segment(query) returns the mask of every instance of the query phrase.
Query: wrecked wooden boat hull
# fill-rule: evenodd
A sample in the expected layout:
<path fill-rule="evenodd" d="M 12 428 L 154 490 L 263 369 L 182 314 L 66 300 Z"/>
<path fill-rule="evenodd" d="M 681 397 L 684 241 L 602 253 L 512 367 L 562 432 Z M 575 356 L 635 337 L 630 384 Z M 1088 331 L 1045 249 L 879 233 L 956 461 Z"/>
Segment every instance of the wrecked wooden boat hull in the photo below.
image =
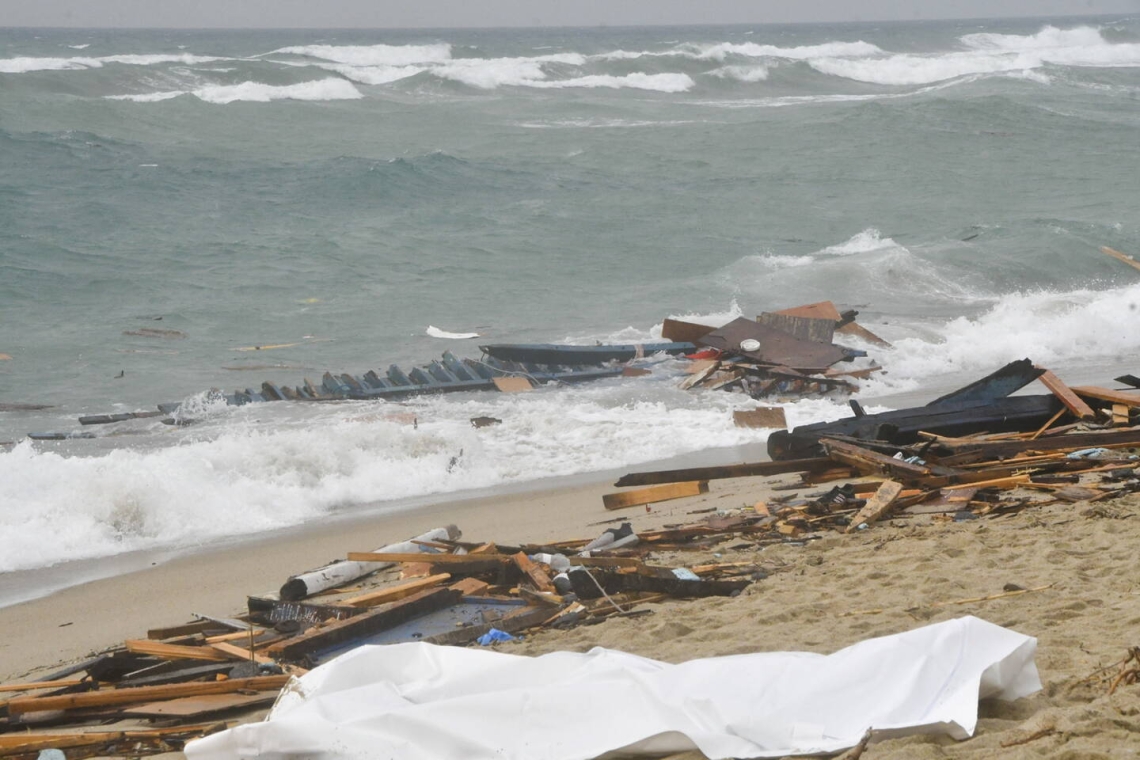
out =
<path fill-rule="evenodd" d="M 1064 406 L 1055 395 L 1009 396 L 1040 376 L 1044 371 L 1025 359 L 1010 363 L 991 374 L 931 402 L 925 406 L 868 415 L 857 410 L 855 417 L 797 427 L 790 431 L 777 431 L 768 438 L 768 454 L 774 460 L 817 457 L 824 453 L 819 443 L 821 438 L 840 436 L 867 441 L 878 441 L 897 445 L 914 444 L 920 431 L 951 437 L 986 431 L 995 433 L 1020 430 L 1045 423 Z"/>
<path fill-rule="evenodd" d="M 656 342 L 652 343 L 585 346 L 554 344 L 492 344 L 479 347 L 483 354 L 498 360 L 527 363 L 567 365 L 598 365 L 610 362 L 628 362 L 658 353 L 673 355 L 690 353 L 696 350 L 696 345 L 688 342 Z"/>

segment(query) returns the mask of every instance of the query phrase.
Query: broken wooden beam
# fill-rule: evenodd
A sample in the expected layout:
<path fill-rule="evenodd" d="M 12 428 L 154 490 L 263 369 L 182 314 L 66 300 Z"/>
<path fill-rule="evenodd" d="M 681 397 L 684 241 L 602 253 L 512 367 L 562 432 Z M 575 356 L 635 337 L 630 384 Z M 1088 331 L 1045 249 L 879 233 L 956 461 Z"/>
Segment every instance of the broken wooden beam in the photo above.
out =
<path fill-rule="evenodd" d="M 849 534 L 859 529 L 862 524 L 870 525 L 886 516 L 894 505 L 902 490 L 902 484 L 896 481 L 888 480 L 883 482 L 874 494 L 869 498 L 864 506 L 851 520 L 844 532 Z"/>
<path fill-rule="evenodd" d="M 1115 404 L 1121 404 L 1133 408 L 1140 408 L 1140 392 L 1132 391 L 1120 391 L 1091 386 L 1077 386 L 1070 388 L 1074 393 L 1083 398 L 1090 398 Z"/>
<path fill-rule="evenodd" d="M 1062 403 L 1076 418 L 1083 420 L 1090 420 L 1095 418 L 1095 412 L 1068 386 L 1050 370 L 1045 369 L 1038 378 Z"/>
<path fill-rule="evenodd" d="M 281 689 L 290 677 L 283 674 L 221 681 L 173 684 L 117 689 L 106 689 L 73 694 L 39 697 L 19 697 L 8 702 L 7 707 L 10 716 L 52 710 L 66 710 L 129 704 L 199 695 L 228 693 L 249 690 Z"/>
<path fill-rule="evenodd" d="M 690 481 L 689 482 L 673 483 L 653 486 L 633 491 L 603 494 L 603 505 L 608 510 L 615 510 L 708 493 L 708 481 Z"/>
<path fill-rule="evenodd" d="M 441 584 L 452 577 L 447 573 L 440 573 L 411 581 L 395 586 L 380 589 L 362 594 L 340 601 L 340 604 L 355 607 L 371 607 L 405 598 L 425 589 Z"/>
<path fill-rule="evenodd" d="M 687 481 L 704 481 L 717 479 L 766 476 L 800 472 L 818 472 L 832 467 L 834 463 L 828 457 L 812 457 L 814 458 L 747 463 L 733 465 L 702 467 L 626 474 L 614 483 L 614 487 L 623 487 L 649 485 Z"/>

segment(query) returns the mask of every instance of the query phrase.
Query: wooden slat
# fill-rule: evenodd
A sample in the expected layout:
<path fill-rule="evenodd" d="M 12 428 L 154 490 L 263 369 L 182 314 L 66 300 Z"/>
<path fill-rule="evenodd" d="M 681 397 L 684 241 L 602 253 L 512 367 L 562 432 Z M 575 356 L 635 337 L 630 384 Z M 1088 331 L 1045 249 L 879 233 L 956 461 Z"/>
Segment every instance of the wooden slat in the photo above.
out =
<path fill-rule="evenodd" d="M 736 427 L 753 428 L 763 428 L 786 429 L 787 425 L 783 407 L 762 407 L 752 410 L 737 410 L 733 412 L 734 423 Z"/>
<path fill-rule="evenodd" d="M 650 472 L 627 473 L 614 483 L 615 487 L 637 486 L 690 481 L 777 475 L 798 472 L 818 472 L 834 467 L 834 462 L 825 456 L 815 458 L 745 463 L 732 465 L 691 468 Z"/>
<path fill-rule="evenodd" d="M 249 646 L 243 647 L 237 644 L 229 642 L 223 642 L 213 645 L 214 648 L 234 659 L 241 661 L 251 661 Z M 273 664 L 276 662 L 271 658 L 257 652 L 255 647 L 252 661 L 262 664 Z"/>
<path fill-rule="evenodd" d="M 689 342 L 694 343 L 717 328 L 710 326 L 666 318 L 663 323 L 662 330 L 662 339 L 677 342 Z"/>
<path fill-rule="evenodd" d="M 492 382 L 500 392 L 523 392 L 533 390 L 533 386 L 529 378 L 523 377 L 494 377 Z"/>
<path fill-rule="evenodd" d="M 447 573 L 440 573 L 392 587 L 380 589 L 343 600 L 338 603 L 355 607 L 368 607 L 399 600 L 425 589 L 441 584 L 452 577 Z"/>
<path fill-rule="evenodd" d="M 62 710 L 119 705 L 210 694 L 219 694 L 250 690 L 281 689 L 289 679 L 285 674 L 212 682 L 175 684 L 119 689 L 112 689 L 56 696 L 34 697 L 24 697 L 11 700 L 8 704 L 9 715 L 14 715 L 51 710 Z"/>
<path fill-rule="evenodd" d="M 27 691 L 32 690 L 58 688 L 80 685 L 85 682 L 82 680 L 62 680 L 58 681 L 35 682 L 12 684 L 0 685 L 0 692 Z"/>
<path fill-rule="evenodd" d="M 123 711 L 126 715 L 145 717 L 163 717 L 194 718 L 225 710 L 245 708 L 271 703 L 277 698 L 279 692 L 275 690 L 258 692 L 251 694 L 223 694 L 205 695 L 160 701 L 129 707 Z"/>
<path fill-rule="evenodd" d="M 1094 410 L 1090 407 L 1078 396 L 1058 377 L 1051 371 L 1046 369 L 1038 378 L 1062 403 L 1076 418 L 1083 420 L 1090 420 L 1096 417 Z"/>
<path fill-rule="evenodd" d="M 467 577 L 449 586 L 450 589 L 458 591 L 465 596 L 486 596 L 491 584 L 472 577 Z"/>
<path fill-rule="evenodd" d="M 525 552 L 521 551 L 511 557 L 520 570 L 529 577 L 539 591 L 555 592 L 555 589 L 548 574 L 528 557 Z"/>
<path fill-rule="evenodd" d="M 851 533 L 858 530 L 859 525 L 864 524 L 870 525 L 887 515 L 902 490 L 902 484 L 888 479 L 879 488 L 872 497 L 868 499 L 864 506 L 851 520 L 844 533 Z"/>
<path fill-rule="evenodd" d="M 851 322 L 835 329 L 837 333 L 856 336 L 874 345 L 886 348 L 892 347 L 892 344 L 855 322 Z"/>
<path fill-rule="evenodd" d="M 124 645 L 129 652 L 154 656 L 165 659 L 183 659 L 213 661 L 223 661 L 230 658 L 211 646 L 188 646 L 168 644 L 144 639 L 136 640 L 125 640 Z"/>
<path fill-rule="evenodd" d="M 100 732 L 61 733 L 57 734 L 41 733 L 34 734 L 20 733 L 0 736 L 0 754 L 6 755 L 35 752 L 43 749 L 93 746 L 132 740 L 158 740 L 167 737 L 183 737 L 202 736 L 222 730 L 227 727 L 225 723 L 215 723 L 186 726 L 179 726 L 160 729 Z"/>
<path fill-rule="evenodd" d="M 702 494 L 708 492 L 708 481 L 690 481 L 692 482 L 676 483 L 654 486 L 633 491 L 613 493 L 603 495 L 603 504 L 607 510 L 621 509 Z"/>
<path fill-rule="evenodd" d="M 1101 252 L 1127 264 L 1137 269 L 1140 269 L 1140 262 L 1137 262 L 1133 257 L 1106 246 L 1100 248 Z"/>
<path fill-rule="evenodd" d="M 438 554 L 404 553 L 350 552 L 346 555 L 349 561 L 373 562 L 416 563 L 422 562 L 437 565 L 459 566 L 467 564 L 481 564 L 493 561 L 506 563 L 511 561 L 511 556 L 503 554 L 468 554 L 462 555 L 443 553 Z"/>
<path fill-rule="evenodd" d="M 1140 393 L 1136 392 L 1120 391 L 1091 386 L 1075 386 L 1070 389 L 1079 396 L 1086 398 L 1091 398 L 1116 404 L 1121 404 L 1135 408 L 1140 407 Z"/>

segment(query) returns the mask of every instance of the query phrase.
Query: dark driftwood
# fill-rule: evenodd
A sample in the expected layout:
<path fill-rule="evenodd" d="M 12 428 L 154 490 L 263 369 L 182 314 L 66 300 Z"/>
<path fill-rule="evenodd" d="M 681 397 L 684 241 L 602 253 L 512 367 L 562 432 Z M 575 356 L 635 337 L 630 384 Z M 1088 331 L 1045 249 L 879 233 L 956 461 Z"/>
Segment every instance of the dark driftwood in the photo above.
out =
<path fill-rule="evenodd" d="M 788 460 L 776 462 L 766 462 L 744 463 L 733 465 L 702 467 L 626 474 L 613 484 L 616 487 L 638 486 L 687 481 L 696 481 L 743 477 L 766 476 L 798 472 L 819 472 L 835 465 L 828 457 L 815 457 L 813 458 Z"/>
<path fill-rule="evenodd" d="M 1008 396 L 1038 378 L 1046 370 L 1037 368 L 1028 358 L 1012 362 L 991 374 L 930 402 L 927 406 L 937 406 L 942 404 L 971 402 L 983 404 L 999 400 Z"/>

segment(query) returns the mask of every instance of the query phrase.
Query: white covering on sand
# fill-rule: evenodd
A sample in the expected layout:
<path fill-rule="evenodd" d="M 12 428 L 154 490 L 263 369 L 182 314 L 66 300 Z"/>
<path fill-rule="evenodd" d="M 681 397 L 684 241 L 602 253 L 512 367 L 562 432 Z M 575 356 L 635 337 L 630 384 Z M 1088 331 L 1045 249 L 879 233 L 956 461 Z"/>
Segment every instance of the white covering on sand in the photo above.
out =
<path fill-rule="evenodd" d="M 534 658 L 481 649 L 442 647 L 421 643 L 360 647 L 292 682 L 264 722 L 245 725 L 187 744 L 189 760 L 256 757 L 397 758 L 401 760 L 494 759 L 588 760 L 615 750 L 662 753 L 698 748 L 710 758 L 744 758 L 834 752 L 856 744 L 869 727 L 885 733 L 943 732 L 963 740 L 975 731 L 978 698 L 1017 699 L 1042 688 L 1033 659 L 1037 640 L 973 617 L 965 617 L 900 634 L 864 641 L 828 656 L 810 653 L 760 653 L 701 659 L 675 665 L 598 647 L 587 653 L 557 652 Z"/>

